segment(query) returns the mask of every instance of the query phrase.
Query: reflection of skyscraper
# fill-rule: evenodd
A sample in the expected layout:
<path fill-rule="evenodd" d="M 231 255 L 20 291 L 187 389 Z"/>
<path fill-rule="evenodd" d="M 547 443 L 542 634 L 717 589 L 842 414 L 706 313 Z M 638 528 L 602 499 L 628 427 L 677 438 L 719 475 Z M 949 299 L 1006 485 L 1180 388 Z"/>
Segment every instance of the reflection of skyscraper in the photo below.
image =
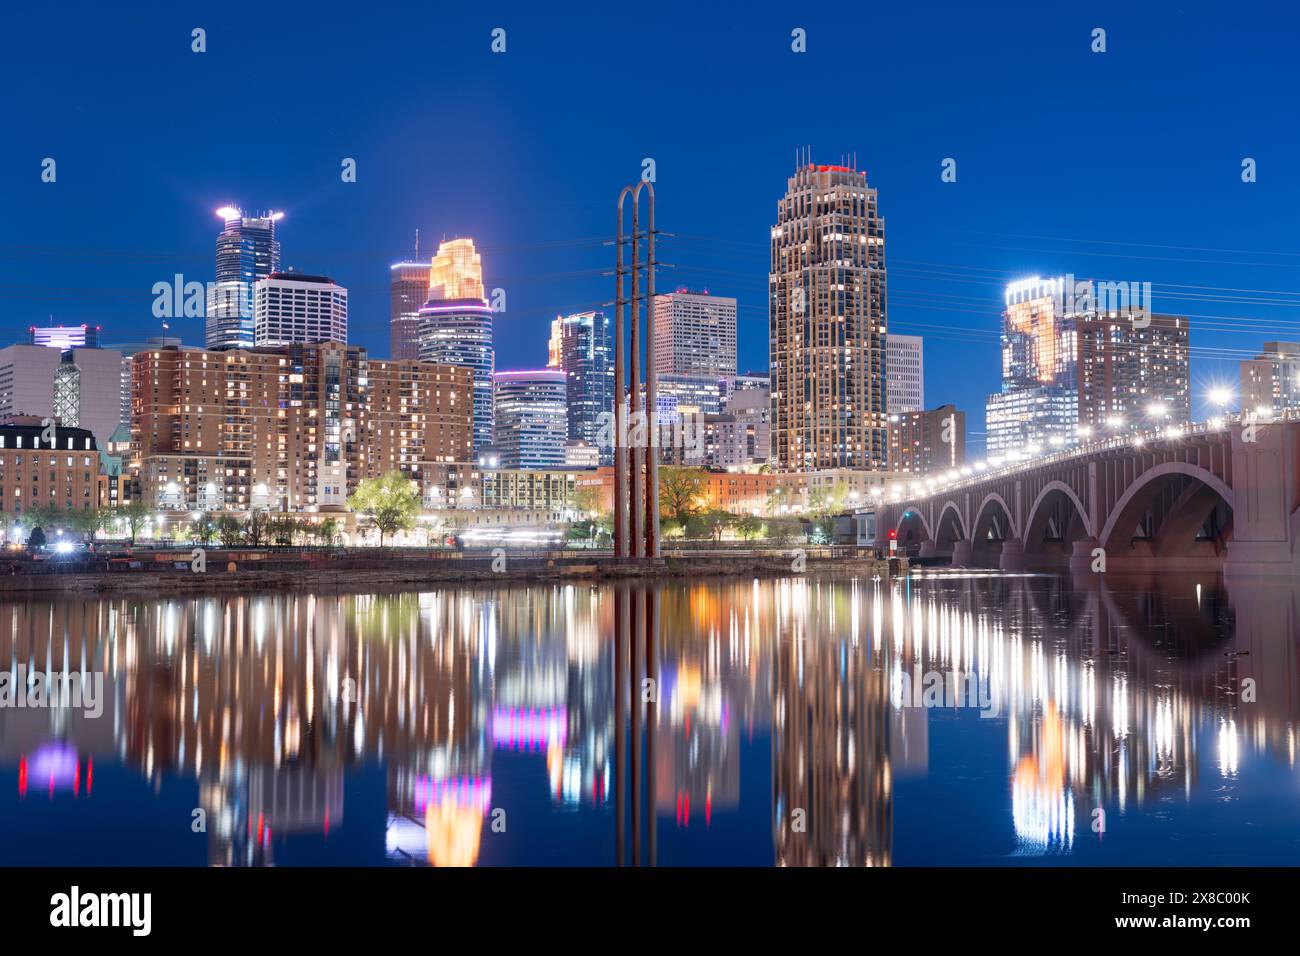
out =
<path fill-rule="evenodd" d="M 775 783 L 774 826 L 777 864 L 801 866 L 887 866 L 891 864 L 893 832 L 892 779 L 889 750 L 892 721 L 887 673 L 880 661 L 871 659 L 866 642 L 824 638 L 782 640 L 775 645 L 773 755 Z"/>
<path fill-rule="evenodd" d="M 208 297 L 207 312 L 206 347 L 210 349 L 234 347 L 248 348 L 254 346 L 253 284 L 279 269 L 280 246 L 275 234 L 275 223 L 284 216 L 280 211 L 249 216 L 236 207 L 226 206 L 216 212 L 226 222 L 216 244 L 216 280 Z"/>
<path fill-rule="evenodd" d="M 613 459 L 613 442 L 600 440 L 602 423 L 606 423 L 613 410 L 614 370 L 611 360 L 612 342 L 608 319 L 603 312 L 595 311 L 559 317 L 552 321 L 548 367 L 562 369 L 566 376 L 567 398 L 568 438 L 573 441 L 583 441 L 599 448 L 599 464 L 610 465 Z"/>
<path fill-rule="evenodd" d="M 493 443 L 493 407 L 492 376 L 494 369 L 493 317 L 484 295 L 481 261 L 471 238 L 443 241 L 431 263 L 428 299 L 419 310 L 419 359 L 470 368 L 473 372 L 474 449 L 479 451 Z"/>
<path fill-rule="evenodd" d="M 773 463 L 776 470 L 789 472 L 848 467 L 884 469 L 886 462 L 886 281 L 883 218 L 879 215 L 876 190 L 867 186 L 866 174 L 849 167 L 806 164 L 789 179 L 786 195 L 778 202 L 777 223 L 772 227 L 769 285 L 769 343 L 771 383 Z"/>

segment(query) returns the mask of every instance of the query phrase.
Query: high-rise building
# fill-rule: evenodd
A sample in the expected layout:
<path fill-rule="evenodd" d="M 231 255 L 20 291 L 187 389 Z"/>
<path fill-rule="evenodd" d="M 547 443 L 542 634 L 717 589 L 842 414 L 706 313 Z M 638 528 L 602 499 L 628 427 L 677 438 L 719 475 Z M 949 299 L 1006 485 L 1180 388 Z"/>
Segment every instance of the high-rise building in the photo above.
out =
<path fill-rule="evenodd" d="M 474 451 L 486 450 L 493 442 L 493 376 L 494 368 L 493 314 L 485 298 L 480 255 L 475 251 L 472 238 L 443 241 L 431 264 L 428 300 L 419 310 L 419 356 L 421 360 L 469 368 L 473 374 Z"/>
<path fill-rule="evenodd" d="M 497 372 L 493 374 L 496 430 L 495 446 L 502 469 L 561 468 L 565 466 L 565 447 L 568 440 L 568 425 L 566 409 L 566 374 L 560 369 Z"/>
<path fill-rule="evenodd" d="M 902 474 L 922 475 L 961 467 L 966 461 L 965 440 L 966 430 L 965 413 L 948 404 L 932 410 L 914 410 L 891 415 L 889 429 L 890 471 Z"/>
<path fill-rule="evenodd" d="M 654 303 L 655 358 L 656 372 L 689 375 L 734 376 L 737 370 L 736 299 L 679 289 L 675 292 L 656 295 Z"/>
<path fill-rule="evenodd" d="M 232 205 L 216 211 L 224 221 L 224 227 L 216 242 L 216 281 L 210 288 L 207 305 L 206 348 L 251 348 L 255 341 L 253 299 L 253 284 L 279 270 L 280 250 L 275 225 L 283 216 L 282 211 L 250 215 Z"/>
<path fill-rule="evenodd" d="M 613 460 L 613 442 L 609 440 L 609 422 L 613 413 L 614 397 L 614 368 L 612 358 L 612 337 L 608 318 L 600 310 L 558 317 L 552 322 L 548 350 L 548 367 L 562 370 L 566 376 L 569 439 L 599 448 L 599 464 L 611 464 Z"/>
<path fill-rule="evenodd" d="M 172 346 L 181 346 L 183 340 L 179 337 L 167 336 L 147 337 L 143 343 L 114 344 L 107 347 L 114 349 L 122 356 L 121 363 L 120 426 L 124 426 L 129 435 L 131 422 L 131 407 L 132 394 L 131 389 L 133 357 L 136 352 L 152 348 L 156 349 Z"/>
<path fill-rule="evenodd" d="M 100 449 L 105 447 L 120 422 L 121 354 L 114 350 L 95 348 L 72 348 L 65 352 L 43 346 L 15 345 L 0 350 L 0 416 L 23 415 L 56 420 L 60 426 L 84 428 L 93 433 Z"/>
<path fill-rule="evenodd" d="M 848 166 L 802 165 L 788 181 L 787 193 L 778 203 L 777 223 L 771 229 L 771 269 L 769 279 L 769 346 L 771 382 L 773 465 L 776 471 L 807 471 L 840 467 L 884 469 L 887 457 L 886 362 L 886 282 L 884 220 L 879 214 L 876 190 L 868 186 L 865 174 Z"/>
<path fill-rule="evenodd" d="M 258 348 L 325 341 L 346 342 L 348 329 L 348 291 L 328 277 L 289 272 L 275 272 L 254 284 L 255 343 Z"/>
<path fill-rule="evenodd" d="M 134 357 L 131 467 L 139 479 L 143 500 L 164 509 L 246 511 L 252 509 L 305 511 L 340 510 L 360 480 L 398 469 L 422 485 L 446 463 L 470 458 L 470 373 L 463 369 L 408 360 L 370 361 L 364 348 L 327 342 L 252 350 L 215 350 L 169 347 L 139 351 Z"/>
<path fill-rule="evenodd" d="M 924 405 L 923 337 L 889 333 L 886 339 L 886 381 L 888 413 L 892 416 L 923 409 Z"/>
<path fill-rule="evenodd" d="M 1074 442 L 1080 435 L 1143 428 L 1163 422 L 1180 423 L 1190 419 L 1189 326 L 1186 317 L 1152 314 L 1149 301 L 1124 293 L 1121 301 L 1112 301 L 1111 289 L 1128 283 L 1076 282 L 1072 276 L 1043 279 L 1035 277 L 1008 285 L 1002 335 L 1002 390 L 988 397 L 986 408 L 987 453 L 992 456 L 1025 453 Z"/>
<path fill-rule="evenodd" d="M 77 326 L 51 326 L 43 327 L 33 326 L 29 327 L 29 341 L 30 345 L 56 348 L 65 351 L 77 347 L 99 347 L 100 326 L 83 325 Z"/>
<path fill-rule="evenodd" d="M 1243 414 L 1278 414 L 1286 408 L 1300 406 L 1300 343 L 1288 342 L 1266 342 L 1262 353 L 1251 359 L 1240 362 L 1240 408 Z"/>
<path fill-rule="evenodd" d="M 405 261 L 393 264 L 390 268 L 390 354 L 395 359 L 414 359 L 419 357 L 420 308 L 428 300 L 431 272 L 431 263 L 418 261 Z"/>

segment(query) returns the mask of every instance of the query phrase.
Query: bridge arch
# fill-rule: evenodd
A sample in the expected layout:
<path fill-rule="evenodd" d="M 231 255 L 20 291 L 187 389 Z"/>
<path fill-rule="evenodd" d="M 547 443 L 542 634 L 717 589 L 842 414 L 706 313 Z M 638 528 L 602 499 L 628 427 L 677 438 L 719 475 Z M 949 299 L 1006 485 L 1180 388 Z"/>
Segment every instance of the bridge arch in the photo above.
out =
<path fill-rule="evenodd" d="M 972 540 L 977 542 L 987 539 L 991 530 L 999 541 L 1019 537 L 1013 511 L 998 492 L 989 492 L 976 509 L 972 532 Z"/>
<path fill-rule="evenodd" d="M 898 545 L 900 549 L 905 551 L 909 548 L 914 547 L 919 548 L 920 544 L 933 539 L 929 523 L 926 518 L 924 508 L 918 505 L 913 505 L 906 508 L 900 513 L 896 530 Z"/>
<path fill-rule="evenodd" d="M 939 515 L 935 523 L 933 537 L 938 553 L 951 553 L 956 542 L 968 539 L 966 522 L 956 502 L 949 500 L 943 503 L 939 510 Z"/>
<path fill-rule="evenodd" d="M 1026 553 L 1043 551 L 1049 540 L 1060 541 L 1066 548 L 1075 540 L 1095 536 L 1093 521 L 1085 505 L 1071 486 L 1059 480 L 1052 480 L 1045 485 L 1034 501 L 1028 513 L 1023 541 Z"/>
<path fill-rule="evenodd" d="M 1172 553 L 1176 548 L 1189 546 L 1199 530 L 1217 511 L 1226 508 L 1229 522 L 1233 505 L 1233 492 L 1221 479 L 1206 469 L 1182 462 L 1167 462 L 1149 469 L 1137 478 L 1118 500 L 1108 516 L 1098 538 L 1100 545 L 1108 551 L 1129 545 L 1149 513 L 1159 512 L 1159 520 L 1154 531 L 1154 545 L 1157 553 Z"/>

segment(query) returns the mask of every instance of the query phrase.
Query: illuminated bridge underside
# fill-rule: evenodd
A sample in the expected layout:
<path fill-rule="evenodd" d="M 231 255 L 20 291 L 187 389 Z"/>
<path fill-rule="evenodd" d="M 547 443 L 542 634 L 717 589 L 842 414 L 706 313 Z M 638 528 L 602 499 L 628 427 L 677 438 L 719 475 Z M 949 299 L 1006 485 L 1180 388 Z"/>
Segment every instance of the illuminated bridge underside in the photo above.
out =
<path fill-rule="evenodd" d="M 1253 436 L 1239 425 L 1131 446 L 1085 449 L 937 489 L 932 496 L 891 502 L 882 506 L 880 527 L 897 529 L 900 548 L 920 557 L 949 557 L 954 566 L 995 567 L 1014 571 L 1071 567 L 1075 571 L 1198 571 L 1224 568 L 1236 572 L 1292 574 L 1300 570 L 1297 542 L 1300 532 L 1300 421 L 1254 425 Z"/>

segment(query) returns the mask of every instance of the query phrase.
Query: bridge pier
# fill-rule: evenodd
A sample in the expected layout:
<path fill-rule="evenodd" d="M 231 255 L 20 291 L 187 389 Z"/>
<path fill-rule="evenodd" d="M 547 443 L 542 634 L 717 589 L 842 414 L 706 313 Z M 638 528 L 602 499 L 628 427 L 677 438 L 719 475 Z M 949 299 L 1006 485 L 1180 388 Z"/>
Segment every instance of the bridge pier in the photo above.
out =
<path fill-rule="evenodd" d="M 1093 537 L 1079 539 L 1074 542 L 1069 562 L 1070 570 L 1076 573 L 1093 573 L 1094 551 L 1100 547 L 1097 539 Z"/>
<path fill-rule="evenodd" d="M 1026 564 L 1023 543 L 1016 539 L 1010 538 L 1002 541 L 999 563 L 999 570 L 1017 572 L 1025 570 Z"/>
<path fill-rule="evenodd" d="M 931 540 L 921 542 L 919 550 L 918 557 L 923 559 L 932 558 L 937 555 L 937 547 L 935 541 Z"/>
<path fill-rule="evenodd" d="M 952 567 L 971 567 L 972 561 L 973 543 L 968 540 L 959 540 L 954 543 L 951 564 Z"/>

